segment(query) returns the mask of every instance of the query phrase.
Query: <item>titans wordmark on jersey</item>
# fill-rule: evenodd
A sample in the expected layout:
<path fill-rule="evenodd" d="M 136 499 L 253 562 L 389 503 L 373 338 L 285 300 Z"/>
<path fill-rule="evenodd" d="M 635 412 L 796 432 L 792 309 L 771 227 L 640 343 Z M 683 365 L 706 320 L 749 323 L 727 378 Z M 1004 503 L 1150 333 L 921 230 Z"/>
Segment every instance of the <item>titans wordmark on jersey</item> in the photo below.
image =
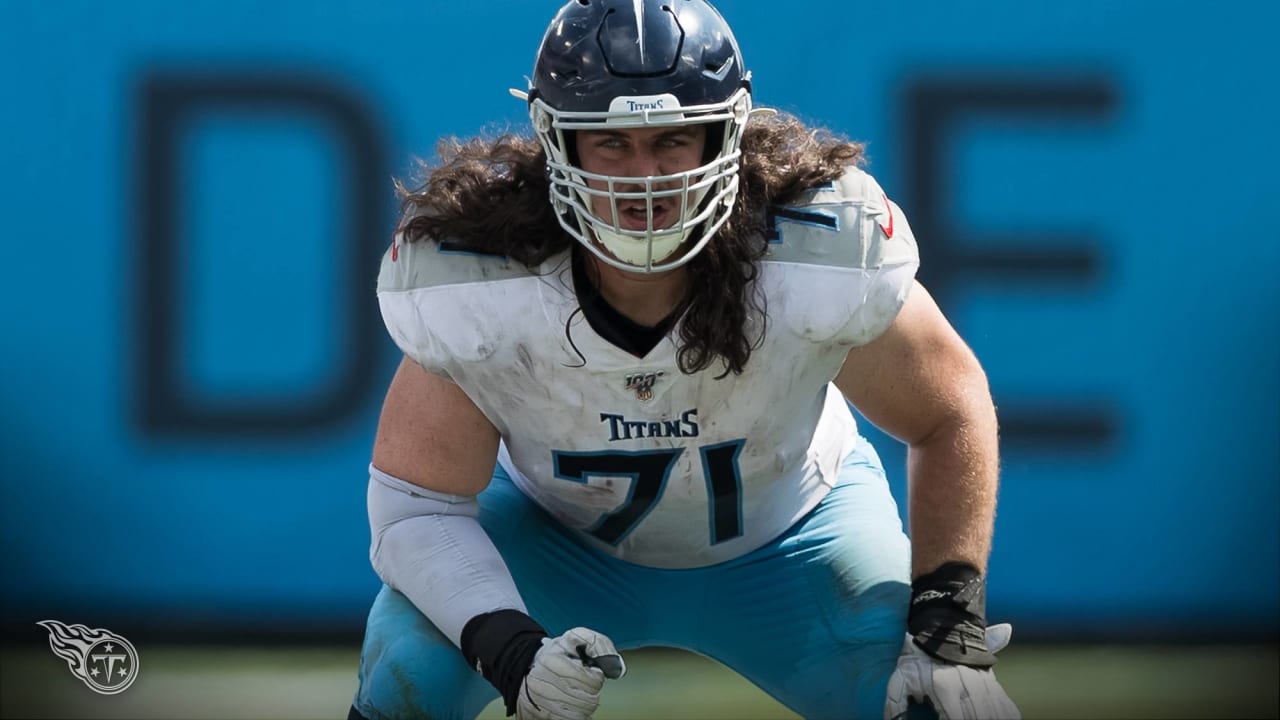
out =
<path fill-rule="evenodd" d="M 504 438 L 499 459 L 519 488 L 560 521 L 611 555 L 640 564 L 671 569 L 709 565 L 752 551 L 791 525 L 826 494 L 857 437 L 854 420 L 838 390 L 830 384 L 851 348 L 873 340 L 890 325 L 905 300 L 917 267 L 917 249 L 906 220 L 869 175 L 854 168 L 832 185 L 812 191 L 798 204 L 771 212 L 775 233 L 759 280 L 768 300 L 767 334 L 744 373 L 719 378 L 721 366 L 686 376 L 676 365 L 675 331 L 640 359 L 599 338 L 577 310 L 567 252 L 532 270 L 503 258 L 453 252 L 434 243 L 395 244 L 384 259 L 377 291 L 390 335 L 409 358 L 459 384 Z"/>

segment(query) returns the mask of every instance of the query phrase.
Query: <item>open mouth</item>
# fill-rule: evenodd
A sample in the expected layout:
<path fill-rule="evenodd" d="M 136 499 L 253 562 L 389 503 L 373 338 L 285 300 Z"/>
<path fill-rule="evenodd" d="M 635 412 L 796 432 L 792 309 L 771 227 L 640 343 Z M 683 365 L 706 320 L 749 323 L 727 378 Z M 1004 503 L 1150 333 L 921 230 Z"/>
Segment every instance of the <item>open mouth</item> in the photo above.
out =
<path fill-rule="evenodd" d="M 626 230 L 643 231 L 649 229 L 649 217 L 648 208 L 645 203 L 628 203 L 619 205 L 618 214 L 619 225 Z M 652 229 L 662 229 L 670 226 L 674 221 L 674 211 L 670 203 L 661 201 L 654 201 L 652 207 Z"/>

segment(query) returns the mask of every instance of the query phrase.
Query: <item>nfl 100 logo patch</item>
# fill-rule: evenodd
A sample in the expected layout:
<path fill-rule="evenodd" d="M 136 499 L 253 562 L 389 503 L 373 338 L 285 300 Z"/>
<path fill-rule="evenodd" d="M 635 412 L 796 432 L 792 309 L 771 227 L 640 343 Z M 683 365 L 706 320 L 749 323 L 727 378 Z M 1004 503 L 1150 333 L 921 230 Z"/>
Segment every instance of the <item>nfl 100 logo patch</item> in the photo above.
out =
<path fill-rule="evenodd" d="M 625 389 L 635 392 L 637 398 L 643 402 L 647 402 L 653 398 L 653 389 L 658 379 L 664 375 L 664 371 L 658 371 L 654 372 L 645 372 L 628 374 L 625 379 Z"/>
<path fill-rule="evenodd" d="M 48 631 L 50 647 L 55 654 L 65 660 L 71 673 L 91 689 L 100 694 L 111 695 L 123 692 L 135 681 L 139 669 L 138 654 L 130 642 L 121 636 L 105 629 L 92 629 L 80 624 L 68 625 L 56 620 L 45 620 L 38 623 Z"/>

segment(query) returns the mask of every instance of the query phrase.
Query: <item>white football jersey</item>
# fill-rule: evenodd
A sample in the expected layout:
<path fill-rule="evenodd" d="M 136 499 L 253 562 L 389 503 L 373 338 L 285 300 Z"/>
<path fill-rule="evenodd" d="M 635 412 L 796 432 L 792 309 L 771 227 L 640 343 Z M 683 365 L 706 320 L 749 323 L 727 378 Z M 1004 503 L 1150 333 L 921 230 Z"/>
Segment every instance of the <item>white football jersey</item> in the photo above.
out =
<path fill-rule="evenodd" d="M 677 328 L 641 359 L 600 338 L 579 312 L 567 250 L 533 270 L 504 258 L 451 251 L 433 242 L 394 243 L 384 259 L 377 291 L 390 335 L 409 358 L 458 384 L 502 434 L 500 461 L 519 488 L 554 517 L 606 553 L 637 564 L 665 568 L 701 567 L 743 555 L 769 542 L 814 507 L 835 483 L 840 465 L 856 443 L 856 424 L 840 392 L 831 383 L 851 348 L 872 341 L 891 324 L 905 300 L 918 264 L 917 247 L 905 218 L 868 174 L 854 168 L 833 184 L 810 191 L 800 203 L 773 211 L 777 232 L 758 277 L 768 312 L 765 336 L 741 375 L 725 374 L 720 363 L 688 376 L 677 366 Z"/>

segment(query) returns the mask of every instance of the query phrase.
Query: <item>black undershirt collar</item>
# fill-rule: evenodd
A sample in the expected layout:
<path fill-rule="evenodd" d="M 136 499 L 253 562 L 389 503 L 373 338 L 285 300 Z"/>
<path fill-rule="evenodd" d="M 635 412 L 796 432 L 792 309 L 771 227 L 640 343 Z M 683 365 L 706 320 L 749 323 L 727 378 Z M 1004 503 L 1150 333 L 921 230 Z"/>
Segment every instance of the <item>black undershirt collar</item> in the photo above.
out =
<path fill-rule="evenodd" d="M 584 316 L 594 331 L 602 338 L 619 348 L 637 357 L 645 357 L 666 335 L 674 323 L 679 311 L 673 312 L 652 328 L 635 322 L 623 315 L 609 304 L 587 276 L 585 264 L 580 252 L 574 251 L 573 256 L 573 276 L 575 292 Z"/>

